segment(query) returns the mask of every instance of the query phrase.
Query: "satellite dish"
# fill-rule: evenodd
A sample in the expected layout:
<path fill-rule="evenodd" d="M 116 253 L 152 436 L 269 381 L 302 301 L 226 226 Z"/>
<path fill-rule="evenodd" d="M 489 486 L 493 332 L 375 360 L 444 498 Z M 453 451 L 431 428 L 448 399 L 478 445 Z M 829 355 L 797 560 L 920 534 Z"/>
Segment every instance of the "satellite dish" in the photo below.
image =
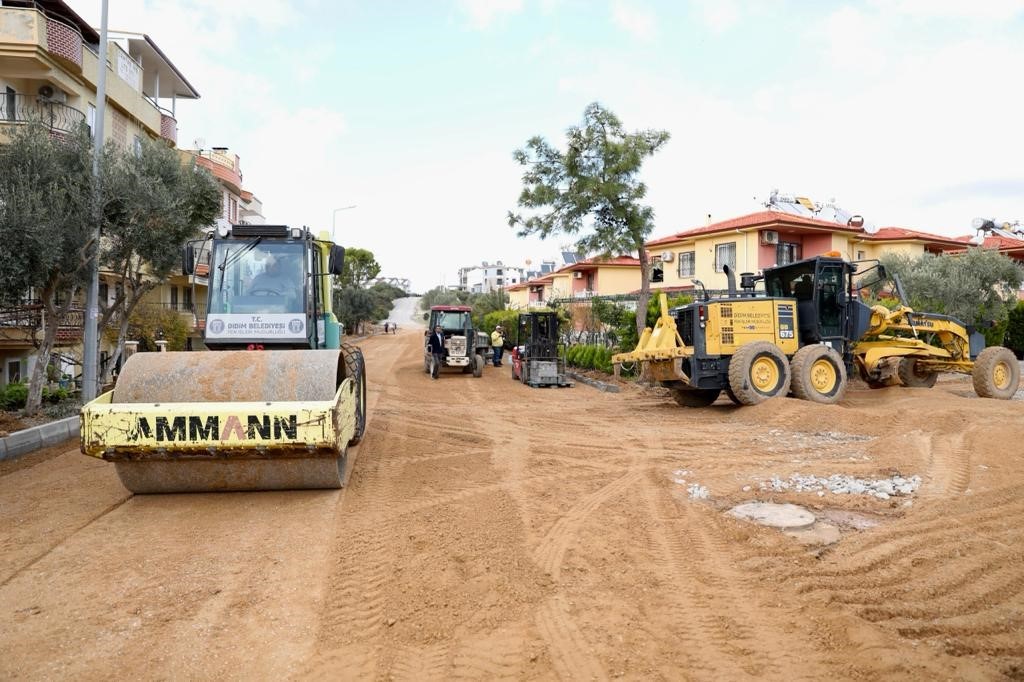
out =
<path fill-rule="evenodd" d="M 851 227 L 859 228 L 864 226 L 864 220 L 863 216 L 859 215 L 853 215 L 847 220 L 847 225 Z"/>

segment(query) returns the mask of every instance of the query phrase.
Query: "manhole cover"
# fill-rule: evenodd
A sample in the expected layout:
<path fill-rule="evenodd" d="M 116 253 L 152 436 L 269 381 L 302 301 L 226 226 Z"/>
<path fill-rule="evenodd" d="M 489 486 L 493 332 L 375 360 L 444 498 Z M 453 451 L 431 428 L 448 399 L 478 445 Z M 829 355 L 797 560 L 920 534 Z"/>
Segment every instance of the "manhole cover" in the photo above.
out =
<path fill-rule="evenodd" d="M 761 502 L 748 502 L 735 507 L 727 512 L 738 518 L 746 519 L 762 525 L 783 529 L 797 529 L 806 528 L 814 524 L 815 520 L 814 515 L 804 508 L 796 505 Z"/>

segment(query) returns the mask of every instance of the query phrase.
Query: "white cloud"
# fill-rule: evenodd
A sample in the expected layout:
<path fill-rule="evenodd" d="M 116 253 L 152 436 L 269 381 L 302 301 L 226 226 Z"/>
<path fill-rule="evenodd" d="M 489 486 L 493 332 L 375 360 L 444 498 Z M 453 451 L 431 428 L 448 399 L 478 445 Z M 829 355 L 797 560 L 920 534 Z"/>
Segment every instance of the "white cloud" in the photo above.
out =
<path fill-rule="evenodd" d="M 646 42 L 653 40 L 657 35 L 655 14 L 650 10 L 635 3 L 622 0 L 612 0 L 611 9 L 613 23 L 637 39 Z"/>
<path fill-rule="evenodd" d="M 734 0 L 693 0 L 699 16 L 703 24 L 714 33 L 722 33 L 738 23 L 741 17 L 741 11 Z"/>
<path fill-rule="evenodd" d="M 518 14 L 523 8 L 523 0 L 459 0 L 458 4 L 462 11 L 467 15 L 472 27 L 480 30 L 488 28 L 504 16 Z"/>

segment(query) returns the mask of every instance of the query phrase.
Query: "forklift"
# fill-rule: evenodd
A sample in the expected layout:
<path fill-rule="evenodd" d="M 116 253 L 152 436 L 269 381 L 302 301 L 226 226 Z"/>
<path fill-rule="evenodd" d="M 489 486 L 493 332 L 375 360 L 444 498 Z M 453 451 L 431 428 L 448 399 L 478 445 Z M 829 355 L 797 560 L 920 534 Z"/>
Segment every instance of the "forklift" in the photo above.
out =
<path fill-rule="evenodd" d="M 518 319 L 516 343 L 511 354 L 512 378 L 532 387 L 572 387 L 574 384 L 566 379 L 564 358 L 559 354 L 558 333 L 558 318 L 554 311 L 532 311 L 520 314 Z"/>

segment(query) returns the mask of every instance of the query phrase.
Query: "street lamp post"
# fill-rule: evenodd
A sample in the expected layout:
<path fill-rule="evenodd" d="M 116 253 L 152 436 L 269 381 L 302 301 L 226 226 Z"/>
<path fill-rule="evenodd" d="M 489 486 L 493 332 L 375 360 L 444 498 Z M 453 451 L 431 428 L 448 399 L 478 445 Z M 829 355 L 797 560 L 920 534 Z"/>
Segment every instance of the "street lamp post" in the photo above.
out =
<path fill-rule="evenodd" d="M 100 162 L 103 147 L 106 95 L 108 0 L 101 0 L 101 23 L 97 83 L 97 96 L 94 137 L 93 166 L 95 212 L 92 217 L 95 221 L 93 233 L 93 243 L 89 251 L 89 282 L 84 320 L 83 337 L 83 366 L 82 397 L 83 401 L 89 401 L 97 397 L 99 386 L 98 366 L 99 338 L 98 324 L 99 320 L 98 303 L 99 281 L 100 222 L 102 217 L 99 205 Z"/>
<path fill-rule="evenodd" d="M 347 206 L 341 207 L 333 209 L 332 218 L 332 223 L 331 240 L 336 243 L 335 235 L 336 231 L 336 218 L 338 213 L 345 210 L 353 209 L 357 207 L 357 205 L 349 205 Z"/>

